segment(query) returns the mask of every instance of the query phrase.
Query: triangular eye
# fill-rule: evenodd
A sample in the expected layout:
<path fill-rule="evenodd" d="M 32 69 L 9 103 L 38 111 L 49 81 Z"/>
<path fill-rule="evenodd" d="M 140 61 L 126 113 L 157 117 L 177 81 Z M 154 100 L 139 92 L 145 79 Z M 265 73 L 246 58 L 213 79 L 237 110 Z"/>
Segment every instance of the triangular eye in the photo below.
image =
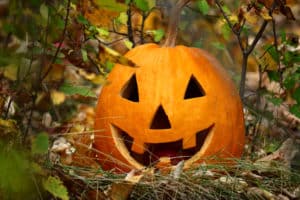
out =
<path fill-rule="evenodd" d="M 134 74 L 130 79 L 124 86 L 121 91 L 121 93 L 120 93 L 122 97 L 130 101 L 137 102 L 139 102 L 138 86 L 137 84 L 136 75 Z"/>
<path fill-rule="evenodd" d="M 205 93 L 203 89 L 200 84 L 193 75 L 192 75 L 188 83 L 187 88 L 185 92 L 184 99 L 188 99 L 193 98 L 201 97 L 205 96 Z"/>
<path fill-rule="evenodd" d="M 155 114 L 153 118 L 152 122 L 150 126 L 150 129 L 170 129 L 171 127 L 170 122 L 167 115 L 164 110 L 162 106 L 160 105 Z"/>

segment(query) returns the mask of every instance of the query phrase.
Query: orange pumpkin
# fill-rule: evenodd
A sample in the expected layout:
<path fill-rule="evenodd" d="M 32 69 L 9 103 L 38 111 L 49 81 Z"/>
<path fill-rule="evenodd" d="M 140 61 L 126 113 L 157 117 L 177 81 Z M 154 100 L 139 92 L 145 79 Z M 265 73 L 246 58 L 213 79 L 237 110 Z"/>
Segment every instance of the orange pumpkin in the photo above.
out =
<path fill-rule="evenodd" d="M 216 59 L 203 50 L 183 46 L 167 47 L 161 47 L 155 44 L 145 44 L 137 47 L 128 52 L 125 56 L 137 64 L 135 68 L 118 64 L 113 69 L 108 78 L 108 84 L 103 87 L 97 105 L 95 124 L 95 147 L 98 151 L 98 159 L 105 170 L 114 168 L 118 171 L 128 171 L 132 169 L 139 169 L 149 166 L 171 166 L 177 164 L 180 160 L 185 160 L 184 167 L 189 167 L 204 160 L 209 157 L 214 156 L 219 158 L 240 157 L 242 153 L 244 142 L 244 123 L 242 106 L 239 96 L 233 83 L 219 64 Z"/>

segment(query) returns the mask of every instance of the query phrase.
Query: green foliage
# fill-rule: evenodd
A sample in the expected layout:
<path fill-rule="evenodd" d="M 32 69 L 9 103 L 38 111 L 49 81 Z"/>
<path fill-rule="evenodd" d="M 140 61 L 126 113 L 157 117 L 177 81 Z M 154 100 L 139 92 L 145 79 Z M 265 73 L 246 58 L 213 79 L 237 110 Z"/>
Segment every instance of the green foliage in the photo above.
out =
<path fill-rule="evenodd" d="M 135 5 L 141 10 L 144 12 L 148 11 L 149 9 L 149 5 L 147 0 L 134 0 Z"/>
<path fill-rule="evenodd" d="M 290 107 L 290 112 L 296 116 L 296 117 L 300 118 L 300 104 L 298 103 L 293 105 Z"/>
<path fill-rule="evenodd" d="M 96 98 L 96 94 L 92 91 L 90 87 L 81 86 L 77 86 L 69 83 L 65 83 L 58 89 L 62 92 L 68 95 L 73 95 L 77 94 L 85 97 L 92 97 Z"/>
<path fill-rule="evenodd" d="M 282 105 L 280 104 L 284 101 L 280 98 L 276 97 L 272 96 L 273 97 L 267 97 L 267 99 L 271 102 L 276 106 Z"/>
<path fill-rule="evenodd" d="M 32 153 L 35 154 L 46 154 L 48 152 L 49 144 L 49 138 L 48 134 L 44 133 L 41 133 L 37 135 L 34 139 L 32 145 Z"/>
<path fill-rule="evenodd" d="M 124 25 L 126 25 L 128 20 L 128 16 L 125 12 L 121 12 L 119 16 L 115 19 L 116 23 Z"/>
<path fill-rule="evenodd" d="M 109 61 L 108 60 L 105 64 L 106 69 L 109 71 L 111 71 L 115 64 Z"/>
<path fill-rule="evenodd" d="M 298 104 L 300 104 L 300 87 L 298 87 L 298 89 L 297 87 L 293 93 L 292 97 L 295 99 Z"/>
<path fill-rule="evenodd" d="M 0 172 L 1 170 L 0 177 L 0 199 L 8 200 L 11 199 L 22 199 L 26 196 L 26 199 L 33 199 L 37 195 L 36 189 L 39 189 L 34 187 L 34 176 L 32 170 L 31 163 L 28 158 L 28 156 L 24 150 L 7 149 L 6 144 L 3 144 L 0 140 Z"/>
<path fill-rule="evenodd" d="M 267 45 L 266 44 L 265 49 L 272 57 L 274 61 L 278 62 L 279 60 L 279 55 L 274 45 Z"/>
<path fill-rule="evenodd" d="M 125 4 L 119 3 L 115 0 L 95 0 L 95 3 L 101 8 L 105 8 L 110 10 L 119 12 L 123 12 L 127 10 L 127 6 Z"/>
<path fill-rule="evenodd" d="M 45 4 L 42 4 L 40 7 L 40 13 L 42 17 L 46 22 L 47 20 L 49 16 L 48 17 L 49 11 L 48 5 L 47 7 Z"/>
<path fill-rule="evenodd" d="M 77 21 L 82 24 L 85 25 L 89 25 L 89 21 L 82 15 L 78 15 L 77 17 Z"/>
<path fill-rule="evenodd" d="M 225 45 L 219 42 L 213 42 L 212 45 L 213 47 L 219 50 L 224 50 L 225 49 Z"/>
<path fill-rule="evenodd" d="M 43 181 L 43 185 L 44 189 L 51 193 L 53 196 L 59 198 L 63 200 L 69 200 L 68 192 L 65 186 L 64 186 L 62 181 L 57 177 L 49 176 L 47 180 Z"/>
<path fill-rule="evenodd" d="M 165 33 L 163 29 L 157 29 L 159 30 L 155 30 L 153 31 L 154 37 L 154 41 L 157 42 L 162 41 L 160 40 L 164 37 Z"/>
<path fill-rule="evenodd" d="M 198 7 L 200 11 L 203 15 L 207 15 L 210 9 L 210 7 L 206 0 L 198 0 L 197 3 Z"/>

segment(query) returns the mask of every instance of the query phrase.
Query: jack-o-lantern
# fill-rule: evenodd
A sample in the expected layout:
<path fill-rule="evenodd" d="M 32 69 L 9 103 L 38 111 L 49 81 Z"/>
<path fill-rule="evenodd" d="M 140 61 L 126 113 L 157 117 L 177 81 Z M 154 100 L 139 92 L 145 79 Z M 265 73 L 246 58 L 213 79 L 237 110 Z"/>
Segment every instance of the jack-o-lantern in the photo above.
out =
<path fill-rule="evenodd" d="M 132 169 L 139 169 L 151 165 L 174 165 L 184 159 L 186 168 L 195 163 L 201 162 L 207 158 L 213 156 L 220 158 L 235 157 L 241 156 L 244 143 L 244 124 L 242 106 L 239 96 L 234 85 L 220 65 L 213 57 L 203 50 L 183 46 L 167 47 L 161 47 L 155 44 L 146 44 L 135 48 L 128 52 L 125 56 L 137 64 L 135 68 L 118 64 L 114 68 L 108 78 L 108 84 L 104 86 L 100 95 L 96 112 L 95 127 L 95 148 L 99 151 L 98 155 L 101 165 L 106 169 L 116 168 L 120 171 Z"/>

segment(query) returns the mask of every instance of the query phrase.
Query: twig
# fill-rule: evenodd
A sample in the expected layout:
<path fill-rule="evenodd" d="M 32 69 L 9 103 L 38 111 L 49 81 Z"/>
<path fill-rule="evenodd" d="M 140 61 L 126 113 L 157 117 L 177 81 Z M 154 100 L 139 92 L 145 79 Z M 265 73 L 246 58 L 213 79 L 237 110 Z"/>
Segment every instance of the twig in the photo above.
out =
<path fill-rule="evenodd" d="M 61 40 L 60 41 L 55 53 L 48 67 L 48 68 L 45 73 L 42 77 L 40 81 L 40 82 L 44 80 L 50 72 L 55 61 L 61 48 L 66 35 L 67 28 L 69 16 L 71 7 L 70 8 L 71 2 L 71 0 L 68 0 L 67 5 L 67 9 L 66 16 L 64 22 L 65 22 L 63 31 Z"/>
<path fill-rule="evenodd" d="M 51 107 L 52 105 L 55 116 L 55 120 L 60 121 L 62 120 L 60 116 L 59 112 L 56 108 L 54 104 L 52 98 L 50 102 L 51 102 Z M 49 90 L 46 84 L 44 83 L 42 83 L 42 86 L 44 90 L 45 91 L 51 95 Z"/>
<path fill-rule="evenodd" d="M 144 42 L 144 31 L 145 21 L 148 16 L 148 15 L 143 12 L 142 17 L 141 32 L 141 37 L 140 35 L 141 43 L 142 45 Z"/>
<path fill-rule="evenodd" d="M 235 35 L 239 43 L 240 48 L 242 52 L 243 59 L 242 60 L 242 67 L 240 85 L 239 93 L 242 100 L 243 100 L 245 89 L 245 84 L 247 68 L 248 60 L 249 55 L 251 54 L 264 32 L 269 21 L 268 20 L 264 20 L 260 28 L 251 44 L 248 47 L 248 43 L 247 41 L 246 46 L 243 45 L 241 37 L 241 27 L 237 32 L 234 28 L 228 17 L 223 9 L 219 0 L 215 1 L 226 21 L 228 25 L 232 31 Z M 276 2 L 274 1 L 273 5 L 269 12 L 270 17 L 276 5 Z"/>
<path fill-rule="evenodd" d="M 132 9 L 131 11 L 132 0 L 130 0 L 130 3 L 128 5 L 127 14 L 128 18 L 127 23 L 127 32 L 129 41 L 133 44 L 133 48 L 135 46 L 134 35 L 133 37 L 132 21 Z"/>

